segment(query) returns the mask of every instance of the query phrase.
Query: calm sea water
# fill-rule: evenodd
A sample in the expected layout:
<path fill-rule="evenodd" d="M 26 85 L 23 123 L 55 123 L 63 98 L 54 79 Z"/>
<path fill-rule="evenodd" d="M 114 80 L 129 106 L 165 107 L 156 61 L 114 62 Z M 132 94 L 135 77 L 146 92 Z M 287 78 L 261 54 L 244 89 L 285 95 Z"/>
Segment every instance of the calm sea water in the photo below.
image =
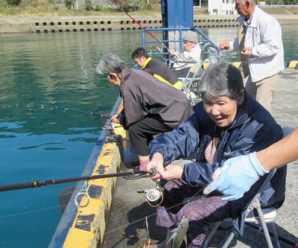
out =
<path fill-rule="evenodd" d="M 86 163 L 98 136 L 103 121 L 99 116 L 93 114 L 109 113 L 118 94 L 118 90 L 106 83 L 106 79 L 95 74 L 95 66 L 101 56 L 108 52 L 113 52 L 118 54 L 131 66 L 130 54 L 140 43 L 139 31 L 115 31 L 111 32 L 83 33 L 37 34 L 0 35 L 0 185 L 37 180 L 74 177 L 80 175 Z M 16 191 L 0 192 L 0 247 L 13 248 L 29 247 L 34 248 L 47 247 L 61 216 L 61 212 L 59 204 L 59 195 L 62 189 L 72 184 L 68 184 Z M 286 60 L 298 59 L 298 32 L 295 26 L 284 26 L 283 31 Z M 214 41 L 234 38 L 237 29 L 232 29 L 211 29 L 206 31 Z M 232 54 L 229 59 L 233 60 L 238 58 L 236 54 Z"/>

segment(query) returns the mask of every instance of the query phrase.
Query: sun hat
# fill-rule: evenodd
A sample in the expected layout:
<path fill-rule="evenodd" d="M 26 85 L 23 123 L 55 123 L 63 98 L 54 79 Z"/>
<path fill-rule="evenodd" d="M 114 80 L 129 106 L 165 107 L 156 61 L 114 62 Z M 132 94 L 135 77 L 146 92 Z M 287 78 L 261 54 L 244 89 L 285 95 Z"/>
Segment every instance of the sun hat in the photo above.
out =
<path fill-rule="evenodd" d="M 197 43 L 198 41 L 198 36 L 196 32 L 189 30 L 185 32 L 182 34 L 182 38 L 185 42 L 186 41 L 194 43 Z"/>

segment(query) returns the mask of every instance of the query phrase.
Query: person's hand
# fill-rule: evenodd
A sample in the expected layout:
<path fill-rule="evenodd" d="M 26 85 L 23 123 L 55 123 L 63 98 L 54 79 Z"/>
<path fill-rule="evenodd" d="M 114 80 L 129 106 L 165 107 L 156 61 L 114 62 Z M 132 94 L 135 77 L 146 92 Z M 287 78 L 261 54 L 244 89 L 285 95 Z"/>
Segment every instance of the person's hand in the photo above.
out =
<path fill-rule="evenodd" d="M 229 49 L 230 47 L 230 42 L 228 41 L 221 41 L 218 46 L 219 46 L 219 49 L 222 50 Z"/>
<path fill-rule="evenodd" d="M 223 200 L 232 201 L 241 198 L 245 192 L 249 190 L 252 185 L 260 178 L 258 177 L 268 173 L 262 166 L 258 160 L 255 152 L 253 153 L 233 158 L 226 161 L 225 162 L 222 167 L 215 171 L 213 175 L 213 182 L 207 186 L 204 190 L 204 194 L 208 194 L 216 190 L 221 191 L 224 195 Z"/>
<path fill-rule="evenodd" d="M 240 55 L 241 57 L 246 59 L 251 57 L 252 55 L 252 47 L 247 47 L 243 48 L 240 52 Z"/>
<path fill-rule="evenodd" d="M 168 53 L 173 56 L 174 54 L 175 56 L 175 50 L 171 49 L 168 49 Z"/>
<path fill-rule="evenodd" d="M 147 170 L 150 171 L 154 170 L 155 174 L 150 178 L 155 181 L 160 181 L 161 178 L 164 172 L 164 168 L 163 164 L 164 162 L 162 154 L 158 153 L 154 153 L 150 161 L 147 166 Z"/>
<path fill-rule="evenodd" d="M 118 114 L 113 115 L 111 118 L 110 118 L 112 122 L 116 123 L 120 123 L 119 120 Z"/>
<path fill-rule="evenodd" d="M 171 165 L 171 164 L 167 166 L 166 167 L 163 174 L 162 173 L 162 178 L 166 180 L 177 179 L 178 179 L 182 178 L 183 170 L 183 168 L 181 166 L 177 165 Z"/>

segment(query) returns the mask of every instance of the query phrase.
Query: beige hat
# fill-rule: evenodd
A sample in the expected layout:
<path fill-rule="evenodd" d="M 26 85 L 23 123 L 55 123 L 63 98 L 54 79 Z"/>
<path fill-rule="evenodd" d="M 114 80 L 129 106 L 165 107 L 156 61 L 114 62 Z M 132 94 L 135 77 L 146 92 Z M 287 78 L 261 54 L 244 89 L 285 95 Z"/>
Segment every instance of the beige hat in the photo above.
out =
<path fill-rule="evenodd" d="M 193 43 L 197 43 L 198 41 L 198 36 L 196 32 L 194 31 L 189 30 L 185 32 L 183 32 L 182 37 L 183 40 L 188 41 Z"/>

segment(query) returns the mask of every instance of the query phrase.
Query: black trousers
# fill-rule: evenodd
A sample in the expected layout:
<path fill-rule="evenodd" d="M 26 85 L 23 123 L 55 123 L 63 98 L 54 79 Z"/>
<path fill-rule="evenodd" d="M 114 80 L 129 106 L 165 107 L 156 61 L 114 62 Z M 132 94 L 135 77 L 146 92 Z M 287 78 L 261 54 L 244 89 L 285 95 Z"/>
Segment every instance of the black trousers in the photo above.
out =
<path fill-rule="evenodd" d="M 172 128 L 162 123 L 162 121 L 156 118 L 151 116 L 152 117 L 147 117 L 142 120 L 131 125 L 128 129 L 129 137 L 131 148 L 138 156 L 145 156 L 149 155 L 149 149 L 148 145 L 149 143 L 153 138 L 153 136 L 162 133 L 166 132 L 171 130 Z"/>

